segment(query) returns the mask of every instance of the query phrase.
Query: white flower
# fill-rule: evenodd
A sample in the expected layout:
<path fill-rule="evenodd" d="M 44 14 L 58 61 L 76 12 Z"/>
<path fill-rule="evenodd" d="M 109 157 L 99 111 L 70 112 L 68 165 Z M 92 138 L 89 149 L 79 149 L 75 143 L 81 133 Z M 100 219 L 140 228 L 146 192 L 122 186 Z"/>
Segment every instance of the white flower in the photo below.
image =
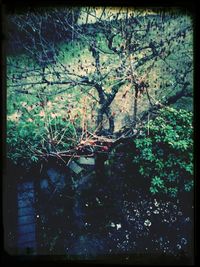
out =
<path fill-rule="evenodd" d="M 159 205 L 159 204 L 155 198 L 154 200 L 154 204 L 157 208 Z"/>
<path fill-rule="evenodd" d="M 19 121 L 20 116 L 21 118 L 21 113 L 18 113 L 16 112 L 11 115 L 8 115 L 7 118 L 8 120 L 17 122 L 18 121 Z"/>
<path fill-rule="evenodd" d="M 160 211 L 156 210 L 152 212 L 155 214 L 159 214 L 159 212 Z"/>
<path fill-rule="evenodd" d="M 147 219 L 147 220 L 144 221 L 144 225 L 149 227 L 150 225 L 151 227 L 151 221 Z"/>
<path fill-rule="evenodd" d="M 116 224 L 117 230 L 121 228 L 121 224 Z"/>

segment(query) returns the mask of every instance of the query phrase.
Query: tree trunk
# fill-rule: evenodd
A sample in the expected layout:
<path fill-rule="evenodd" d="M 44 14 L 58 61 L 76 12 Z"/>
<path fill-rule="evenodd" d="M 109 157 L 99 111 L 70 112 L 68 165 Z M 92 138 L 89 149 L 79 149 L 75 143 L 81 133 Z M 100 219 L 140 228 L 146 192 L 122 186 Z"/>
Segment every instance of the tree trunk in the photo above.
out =
<path fill-rule="evenodd" d="M 133 115 L 134 121 L 136 121 L 137 113 L 137 107 L 138 93 L 138 89 L 139 88 L 135 87 L 135 92 L 134 105 L 134 114 Z"/>
<path fill-rule="evenodd" d="M 111 107 L 108 107 L 106 113 L 107 117 L 109 121 L 109 130 L 110 134 L 113 134 L 114 130 L 114 125 L 115 127 L 114 122 L 114 118 L 111 113 L 110 108 Z"/>
<path fill-rule="evenodd" d="M 97 121 L 97 133 L 101 133 L 103 128 L 103 124 L 102 126 L 103 122 L 103 114 L 104 114 L 101 108 L 98 110 Z"/>
<path fill-rule="evenodd" d="M 106 109 L 104 108 L 105 109 L 100 108 L 98 112 L 97 121 L 98 133 L 101 134 L 104 129 L 103 128 L 103 115 L 105 114 L 107 117 L 109 124 L 109 128 L 108 130 L 109 134 L 113 134 L 114 130 L 114 118 L 111 114 L 110 107 L 106 107 Z"/>

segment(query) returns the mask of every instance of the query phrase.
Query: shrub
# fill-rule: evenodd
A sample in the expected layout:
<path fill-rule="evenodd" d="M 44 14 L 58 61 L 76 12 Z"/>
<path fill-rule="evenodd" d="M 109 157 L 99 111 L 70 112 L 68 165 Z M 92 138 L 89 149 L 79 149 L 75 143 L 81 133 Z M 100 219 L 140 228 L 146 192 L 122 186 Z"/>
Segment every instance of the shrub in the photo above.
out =
<path fill-rule="evenodd" d="M 160 110 L 156 118 L 149 121 L 147 125 L 143 126 L 142 133 L 135 141 L 136 149 L 136 153 L 133 162 L 139 165 L 139 173 L 149 181 L 149 189 L 152 194 L 156 194 L 163 193 L 168 195 L 171 197 L 176 197 L 178 193 L 185 191 L 188 192 L 192 190 L 193 186 L 193 136 L 192 113 L 185 110 L 176 110 L 173 108 L 168 107 Z"/>

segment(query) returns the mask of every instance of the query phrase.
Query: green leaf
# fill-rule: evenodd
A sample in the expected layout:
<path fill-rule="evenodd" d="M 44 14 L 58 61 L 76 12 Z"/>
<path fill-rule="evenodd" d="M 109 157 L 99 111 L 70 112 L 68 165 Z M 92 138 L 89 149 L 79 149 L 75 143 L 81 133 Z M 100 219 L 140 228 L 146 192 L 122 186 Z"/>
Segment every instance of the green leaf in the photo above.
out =
<path fill-rule="evenodd" d="M 160 187 L 160 188 L 164 187 L 164 182 L 161 178 L 160 180 L 160 177 L 156 176 L 152 179 L 152 185 L 155 186 Z"/>
<path fill-rule="evenodd" d="M 153 195 L 154 194 L 158 193 L 158 189 L 156 187 L 152 187 L 151 185 L 150 190 L 150 191 Z"/>
<path fill-rule="evenodd" d="M 38 160 L 38 157 L 34 156 L 31 156 L 31 160 L 34 162 L 38 162 L 39 158 Z"/>

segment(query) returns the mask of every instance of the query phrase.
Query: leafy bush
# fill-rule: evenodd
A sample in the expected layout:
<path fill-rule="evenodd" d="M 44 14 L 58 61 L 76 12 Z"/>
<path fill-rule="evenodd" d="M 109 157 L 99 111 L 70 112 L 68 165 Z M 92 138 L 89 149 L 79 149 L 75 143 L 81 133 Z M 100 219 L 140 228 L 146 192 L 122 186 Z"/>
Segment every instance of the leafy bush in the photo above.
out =
<path fill-rule="evenodd" d="M 142 133 L 135 141 L 137 153 L 134 159 L 134 163 L 139 164 L 139 173 L 145 178 L 149 179 L 149 189 L 152 194 L 163 193 L 175 198 L 179 192 L 188 192 L 192 190 L 193 184 L 193 138 L 192 113 L 184 110 L 178 110 L 168 107 L 160 110 L 158 115 L 154 120 L 150 120 L 142 129 Z"/>
<path fill-rule="evenodd" d="M 16 164 L 22 163 L 24 165 L 28 165 L 34 162 L 36 162 L 50 153 L 64 151 L 72 147 L 77 143 L 76 136 L 76 129 L 73 123 L 66 119 L 60 118 L 61 117 L 51 119 L 46 113 L 46 118 L 40 117 L 38 112 L 32 117 L 26 117 L 26 113 L 22 113 L 21 117 L 18 118 L 16 117 L 13 118 L 8 116 L 7 127 L 7 157 L 13 161 Z"/>

